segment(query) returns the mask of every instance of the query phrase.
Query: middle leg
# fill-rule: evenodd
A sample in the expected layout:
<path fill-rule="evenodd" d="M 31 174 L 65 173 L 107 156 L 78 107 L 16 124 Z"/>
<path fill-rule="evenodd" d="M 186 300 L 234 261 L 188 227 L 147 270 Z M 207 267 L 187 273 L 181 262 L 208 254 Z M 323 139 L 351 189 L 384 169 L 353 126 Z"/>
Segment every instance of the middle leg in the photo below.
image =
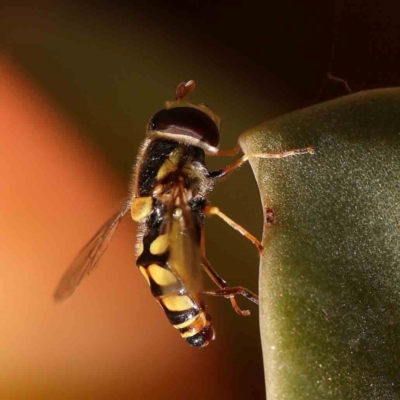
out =
<path fill-rule="evenodd" d="M 257 248 L 260 255 L 264 254 L 264 247 L 258 239 L 247 231 L 247 230 L 224 214 L 219 208 L 207 205 L 204 209 L 204 213 L 208 216 L 213 215 L 217 215 L 223 220 L 230 226 L 239 232 L 253 243 Z"/>

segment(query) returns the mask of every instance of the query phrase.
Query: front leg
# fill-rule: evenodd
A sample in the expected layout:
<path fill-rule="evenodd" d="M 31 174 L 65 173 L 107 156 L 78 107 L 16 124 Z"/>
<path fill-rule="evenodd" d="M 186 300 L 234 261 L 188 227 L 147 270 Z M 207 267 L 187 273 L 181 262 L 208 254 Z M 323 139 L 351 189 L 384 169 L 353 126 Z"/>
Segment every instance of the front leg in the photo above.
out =
<path fill-rule="evenodd" d="M 213 179 L 219 179 L 228 175 L 233 172 L 241 166 L 252 158 L 257 158 L 278 159 L 292 156 L 296 155 L 307 154 L 314 154 L 314 147 L 311 146 L 306 148 L 296 149 L 281 152 L 263 153 L 250 153 L 243 156 L 233 163 L 225 167 L 215 171 L 210 172 L 209 176 Z M 238 153 L 240 147 L 236 146 L 232 151 L 220 151 L 215 154 L 217 156 L 223 156 L 234 155 Z"/>

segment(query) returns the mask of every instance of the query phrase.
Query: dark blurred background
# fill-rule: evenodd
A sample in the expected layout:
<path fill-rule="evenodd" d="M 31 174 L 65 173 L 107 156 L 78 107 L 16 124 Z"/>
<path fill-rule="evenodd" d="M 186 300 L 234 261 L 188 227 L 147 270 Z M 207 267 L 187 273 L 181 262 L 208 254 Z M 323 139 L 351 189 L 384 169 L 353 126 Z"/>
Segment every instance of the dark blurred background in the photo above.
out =
<path fill-rule="evenodd" d="M 104 165 L 109 174 L 97 196 L 99 202 L 111 192 L 117 193 L 115 181 L 127 187 L 138 146 L 143 139 L 148 118 L 162 107 L 164 101 L 172 98 L 175 85 L 181 81 L 196 79 L 197 88 L 191 99 L 211 106 L 222 118 L 223 130 L 222 149 L 232 148 L 242 132 L 272 117 L 348 93 L 344 83 L 327 78 L 328 73 L 346 80 L 353 91 L 399 85 L 399 50 L 400 19 L 396 2 L 374 0 L 278 1 L 253 2 L 249 1 L 167 0 L 141 2 L 137 1 L 89 2 L 36 1 L 29 4 L 4 2 L 0 6 L 0 62 L 23 75 L 27 86 L 33 85 L 74 128 L 69 131 L 82 149 L 81 158 L 90 150 Z M 139 305 L 153 301 L 143 282 L 143 290 L 133 288 L 129 299 L 116 296 L 107 312 L 111 315 L 120 308 L 137 327 L 139 337 L 147 337 L 145 362 L 134 358 L 129 347 L 144 346 L 142 342 L 123 342 L 119 337 L 126 327 L 114 318 L 115 349 L 112 339 L 107 347 L 101 343 L 101 330 L 90 340 L 82 342 L 73 335 L 63 349 L 72 359 L 65 364 L 61 354 L 51 368 L 39 359 L 48 349 L 39 331 L 32 337 L 29 321 L 21 325 L 26 333 L 19 340 L 31 339 L 38 348 L 36 362 L 25 362 L 24 346 L 11 345 L 8 339 L 14 336 L 12 319 L 7 322 L 10 336 L 2 339 L 11 356 L 1 361 L 5 373 L 1 379 L 7 398 L 132 398 L 144 396 L 151 398 L 265 399 L 262 359 L 256 308 L 242 300 L 241 304 L 254 311 L 250 318 L 239 318 L 224 299 L 210 299 L 209 303 L 218 334 L 217 340 L 204 350 L 190 349 L 174 331 L 154 352 L 152 343 L 161 341 L 152 322 L 147 324 Z M 253 246 L 220 221 L 211 219 L 207 225 L 207 252 L 212 264 L 231 284 L 257 289 L 258 257 Z M 256 186 L 248 165 L 215 189 L 211 202 L 261 238 L 262 214 Z M 76 307 L 72 314 L 79 313 L 81 298 L 74 299 L 73 306 L 54 307 L 40 329 L 46 330 L 57 324 L 52 340 L 64 330 L 62 315 L 68 307 Z M 134 280 L 133 257 L 102 273 L 106 280 L 101 285 L 119 285 L 117 267 L 123 269 L 126 280 Z M 99 313 L 97 299 L 105 295 L 95 281 L 89 286 L 95 293 L 80 322 L 80 332 L 97 330 L 90 326 L 91 312 Z M 46 282 L 44 302 L 50 302 L 51 291 L 66 265 L 52 264 L 52 279 Z M 81 345 L 89 355 L 101 348 L 95 363 L 79 357 Z M 64 225 L 60 223 L 58 235 L 67 235 L 71 222 L 66 213 Z M 211 159 L 211 168 L 228 164 L 229 159 Z M 28 301 L 21 312 L 30 313 L 29 307 L 41 307 Z M 68 323 L 68 331 L 73 333 L 77 323 L 72 318 Z M 160 326 L 169 324 L 158 308 Z M 14 284 L 11 296 L 20 297 L 18 285 Z M 166 368 L 176 379 L 161 378 Z M 12 279 L 17 280 L 27 271 L 18 270 Z M 24 131 L 16 129 L 13 134 L 23 139 Z M 2 130 L 0 136 L 5 140 L 11 132 Z M 172 351 L 164 355 L 172 345 L 177 350 L 175 359 Z M 100 375 L 95 373 L 99 364 L 105 364 Z M 102 223 L 98 220 L 89 232 L 94 231 Z M 110 215 L 118 205 L 116 201 L 109 209 Z M 13 268 L 11 261 L 0 268 Z M 92 211 L 88 203 L 84 216 Z M 117 361 L 109 364 L 108 359 L 115 356 Z M 8 106 L 6 97 L 0 110 Z M 110 320 L 104 318 L 104 330 Z M 178 362 L 184 353 L 185 363 Z M 107 273 L 114 276 L 108 283 Z M 81 190 L 92 190 L 83 184 Z M 42 384 L 48 378 L 52 385 Z M 3 144 L 3 154 L 9 150 Z"/>

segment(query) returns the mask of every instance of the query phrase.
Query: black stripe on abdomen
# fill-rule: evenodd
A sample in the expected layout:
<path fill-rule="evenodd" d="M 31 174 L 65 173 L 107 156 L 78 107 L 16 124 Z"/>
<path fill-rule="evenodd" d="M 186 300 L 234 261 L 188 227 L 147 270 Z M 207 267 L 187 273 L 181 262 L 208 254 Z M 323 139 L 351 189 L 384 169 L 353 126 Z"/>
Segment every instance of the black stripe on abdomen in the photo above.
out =
<path fill-rule="evenodd" d="M 167 308 L 165 300 L 168 298 L 163 298 L 165 299 L 159 300 L 162 307 L 163 308 L 166 315 L 172 325 L 178 325 L 183 323 L 193 318 L 198 315 L 200 311 L 197 307 L 192 307 L 188 309 L 178 310 L 171 310 Z M 179 296 L 177 295 L 172 295 L 175 296 Z"/>

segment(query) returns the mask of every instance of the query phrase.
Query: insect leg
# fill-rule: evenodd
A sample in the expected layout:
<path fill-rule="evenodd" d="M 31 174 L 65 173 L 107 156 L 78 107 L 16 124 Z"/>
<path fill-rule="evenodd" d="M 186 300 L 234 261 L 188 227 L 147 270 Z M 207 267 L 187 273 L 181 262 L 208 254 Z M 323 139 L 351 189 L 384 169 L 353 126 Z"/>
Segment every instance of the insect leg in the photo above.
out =
<path fill-rule="evenodd" d="M 218 179 L 224 177 L 230 173 L 233 172 L 247 161 L 252 158 L 273 158 L 277 159 L 303 154 L 314 154 L 314 147 L 311 146 L 306 148 L 296 149 L 281 152 L 267 153 L 250 153 L 243 156 L 237 160 L 233 163 L 221 169 L 211 172 L 210 173 L 210 177 L 214 179 Z M 217 155 L 234 155 L 236 148 L 231 151 L 222 151 L 217 153 Z M 231 152 L 232 154 L 228 153 Z"/>
<path fill-rule="evenodd" d="M 217 207 L 207 205 L 206 207 L 205 205 L 204 211 L 205 215 L 209 216 L 210 215 L 217 215 L 229 225 L 233 228 L 239 232 L 253 243 L 257 248 L 259 253 L 263 255 L 264 249 L 264 248 L 260 241 L 255 237 L 251 234 L 244 228 L 231 219 L 226 215 Z"/>
<path fill-rule="evenodd" d="M 202 263 L 203 267 L 207 274 L 210 278 L 220 289 L 224 289 L 228 288 L 228 284 L 227 283 L 215 270 L 211 265 L 207 259 L 203 256 L 202 259 Z M 242 310 L 237 303 L 235 297 L 230 297 L 231 304 L 234 309 L 239 315 L 246 316 L 250 315 L 250 311 L 248 310 Z"/>
<path fill-rule="evenodd" d="M 243 287 L 239 286 L 235 287 L 228 287 L 226 288 L 213 291 L 204 291 L 201 293 L 213 296 L 222 296 L 228 298 L 232 298 L 232 297 L 237 295 L 241 295 L 258 305 L 259 303 L 259 299 L 257 295 L 249 290 Z"/>
<path fill-rule="evenodd" d="M 241 150 L 241 148 L 239 144 L 238 143 L 235 147 L 235 148 L 228 150 L 220 150 L 216 153 L 210 155 L 215 156 L 223 156 L 221 157 L 230 156 L 234 156 L 238 154 Z"/>

